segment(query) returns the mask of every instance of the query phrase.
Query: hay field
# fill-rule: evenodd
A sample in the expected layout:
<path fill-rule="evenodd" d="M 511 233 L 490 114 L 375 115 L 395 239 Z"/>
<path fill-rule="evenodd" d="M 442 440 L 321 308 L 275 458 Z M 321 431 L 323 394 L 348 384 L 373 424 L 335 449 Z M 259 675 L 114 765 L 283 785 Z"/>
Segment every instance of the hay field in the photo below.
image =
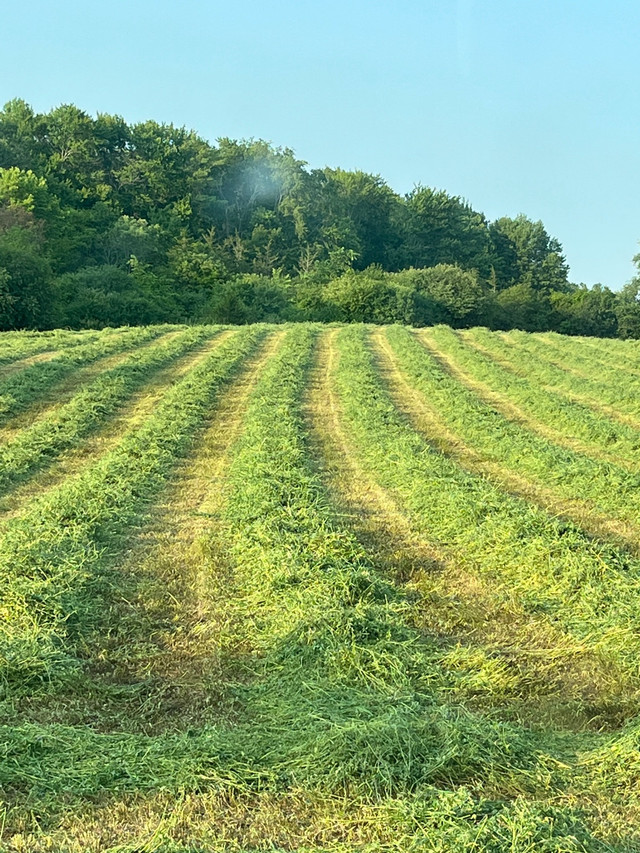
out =
<path fill-rule="evenodd" d="M 640 342 L 515 332 L 301 324 L 236 327 L 163 326 L 95 332 L 3 333 L 0 345 L 0 849 L 10 851 L 197 853 L 208 851 L 570 852 L 640 851 Z"/>

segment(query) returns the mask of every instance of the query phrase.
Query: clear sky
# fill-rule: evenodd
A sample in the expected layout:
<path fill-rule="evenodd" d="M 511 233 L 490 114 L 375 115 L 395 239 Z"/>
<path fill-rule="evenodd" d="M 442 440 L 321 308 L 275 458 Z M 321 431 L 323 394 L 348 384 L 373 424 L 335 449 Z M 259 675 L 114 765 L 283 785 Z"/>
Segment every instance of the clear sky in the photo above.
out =
<path fill-rule="evenodd" d="M 214 0 L 112 0 L 98 3 L 93 0 L 3 0 L 1 18 L 4 35 L 0 57 L 0 101 L 20 96 L 41 112 L 70 101 L 90 113 L 115 112 L 131 122 L 151 118 L 193 128 L 212 141 L 221 136 L 262 138 L 292 149 L 312 166 L 358 168 L 381 175 L 397 191 L 406 192 L 417 182 L 461 195 L 490 218 L 523 213 L 542 222 L 564 245 L 573 280 L 619 287 L 636 271 L 630 259 L 640 251 L 640 4 L 637 0 L 320 0 L 306 3 L 289 0 L 245 0 L 236 4 Z"/>

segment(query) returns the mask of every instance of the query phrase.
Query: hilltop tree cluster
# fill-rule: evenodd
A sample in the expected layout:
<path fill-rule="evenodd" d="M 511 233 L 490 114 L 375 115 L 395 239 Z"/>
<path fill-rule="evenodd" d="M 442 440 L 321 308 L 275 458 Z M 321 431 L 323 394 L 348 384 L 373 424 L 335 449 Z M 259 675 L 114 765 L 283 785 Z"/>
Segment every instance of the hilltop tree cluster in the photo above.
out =
<path fill-rule="evenodd" d="M 118 116 L 99 114 L 95 119 L 71 104 L 40 115 L 22 100 L 13 100 L 0 113 L 0 329 L 90 327 L 184 321 L 239 323 L 288 320 L 396 322 L 424 325 L 443 322 L 456 326 L 479 325 L 584 334 L 632 336 L 640 335 L 639 283 L 633 281 L 619 295 L 605 288 L 570 284 L 562 246 L 542 225 L 523 216 L 489 221 L 460 197 L 419 185 L 402 197 L 376 175 L 339 169 L 310 169 L 290 151 L 261 142 L 222 139 L 214 146 L 189 130 L 151 121 L 130 125 Z"/>

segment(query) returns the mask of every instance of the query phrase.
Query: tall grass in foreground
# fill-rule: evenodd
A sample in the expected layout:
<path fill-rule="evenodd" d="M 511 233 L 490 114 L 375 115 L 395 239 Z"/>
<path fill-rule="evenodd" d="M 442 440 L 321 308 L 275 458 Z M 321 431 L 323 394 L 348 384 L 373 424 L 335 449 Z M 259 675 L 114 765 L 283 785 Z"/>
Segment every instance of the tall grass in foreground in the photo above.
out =
<path fill-rule="evenodd" d="M 139 514 L 149 498 L 163 486 L 177 458 L 187 451 L 220 386 L 230 378 L 236 366 L 251 352 L 264 333 L 255 327 L 239 331 L 168 391 L 151 417 L 140 427 L 124 435 L 120 444 L 90 467 L 43 496 L 22 515 L 9 522 L 0 542 L 0 673 L 7 689 L 22 689 L 33 680 L 56 679 L 81 664 L 73 649 L 76 632 L 88 630 L 100 613 L 100 563 Z"/>

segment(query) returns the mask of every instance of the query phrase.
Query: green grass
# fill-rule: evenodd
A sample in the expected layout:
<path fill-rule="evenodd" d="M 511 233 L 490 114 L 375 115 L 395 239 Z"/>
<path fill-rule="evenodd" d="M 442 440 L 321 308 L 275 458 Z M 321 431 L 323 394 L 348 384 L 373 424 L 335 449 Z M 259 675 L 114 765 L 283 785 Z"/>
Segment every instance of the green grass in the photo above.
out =
<path fill-rule="evenodd" d="M 243 365 L 256 364 L 272 329 L 257 326 L 234 331 L 169 388 L 145 420 L 132 424 L 113 448 L 17 511 L 0 534 L 0 646 L 3 656 L 0 732 L 0 785 L 6 805 L 0 848 L 15 851 L 284 851 L 461 851 L 465 853 L 627 853 L 639 849 L 637 780 L 640 764 L 638 617 L 640 566 L 636 558 L 471 474 L 428 444 L 397 408 L 384 380 L 366 327 L 328 329 L 308 324 L 287 326 L 234 416 L 242 426 L 229 444 L 199 514 L 202 600 L 218 595 L 216 622 L 203 605 L 192 641 L 218 631 L 216 706 L 201 722 L 176 712 L 169 726 L 146 727 L 131 700 L 145 684 L 98 672 L 102 647 L 128 640 L 113 603 L 146 590 L 137 576 L 132 534 L 144 541 L 152 508 L 163 499 L 179 467 L 205 438 L 222 393 L 232 396 Z M 591 715 L 568 725 L 558 681 L 525 683 L 508 675 L 519 662 L 483 646 L 481 637 L 444 635 L 418 618 L 429 588 L 401 579 L 352 522 L 328 486 L 322 447 L 312 437 L 306 399 L 321 351 L 320 336 L 337 334 L 337 361 L 324 365 L 339 407 L 336 413 L 362 470 L 399 508 L 417 541 L 435 547 L 444 560 L 489 584 L 497 602 L 514 603 L 558 640 L 559 669 L 568 649 L 604 675 L 589 681 Z M 33 467 L 75 445 L 159 370 L 210 338 L 216 330 L 195 328 L 142 348 L 79 387 L 72 398 L 17 435 Z M 394 328 L 387 332 L 412 384 L 450 419 L 458 408 L 460 429 L 493 432 L 493 419 L 430 361 L 411 333 Z M 546 695 L 552 710 L 539 720 L 521 712 L 527 701 Z M 74 723 L 74 694 L 95 690 L 94 703 Z M 505 428 L 498 437 L 506 444 L 521 438 Z M 122 713 L 111 714 L 119 694 L 123 697 Z M 509 657 L 531 652 L 511 645 Z"/>
<path fill-rule="evenodd" d="M 113 333 L 113 329 L 106 329 L 100 332 L 90 331 L 74 332 L 63 330 L 56 330 L 49 332 L 3 332 L 0 341 L 0 365 L 3 367 L 23 359 L 47 352 L 54 352 L 69 348 L 86 344 L 99 338 L 108 336 Z"/>
<path fill-rule="evenodd" d="M 336 386 L 362 459 L 383 485 L 392 490 L 406 507 L 422 534 L 462 565 L 503 587 L 505 596 L 516 594 L 519 602 L 529 611 L 542 613 L 623 670 L 635 685 L 640 674 L 637 664 L 637 610 L 640 591 L 640 565 L 637 559 L 617 548 L 584 535 L 576 526 L 552 517 L 532 505 L 505 492 L 482 477 L 472 475 L 435 450 L 399 415 L 380 379 L 363 329 L 350 329 L 340 334 L 340 364 L 336 376 Z"/>
<path fill-rule="evenodd" d="M 27 683 L 30 678 L 51 679 L 78 665 L 78 657 L 67 649 L 76 633 L 84 631 L 100 616 L 100 577 L 95 568 L 112 545 L 113 537 L 133 523 L 145 502 L 167 479 L 176 458 L 185 453 L 219 386 L 231 376 L 234 367 L 253 348 L 261 333 L 250 328 L 236 334 L 170 390 L 149 419 L 139 428 L 124 436 L 118 447 L 76 477 L 54 489 L 27 511 L 10 522 L 0 543 L 0 570 L 3 623 L 0 627 L 0 674 L 8 688 Z"/>
<path fill-rule="evenodd" d="M 61 382 L 83 366 L 92 364 L 102 358 L 134 348 L 171 330 L 172 327 L 149 327 L 102 335 L 91 342 L 60 351 L 53 359 L 32 364 L 0 380 L 0 423 L 4 423 L 12 416 L 29 407 L 54 391 Z"/>
<path fill-rule="evenodd" d="M 502 395 L 508 402 L 524 409 L 536 421 L 525 427 L 511 419 L 507 410 L 503 415 L 490 399 L 484 400 L 450 375 L 406 331 L 393 329 L 388 333 L 397 345 L 403 368 L 410 373 L 412 382 L 433 402 L 445 423 L 485 458 L 499 463 L 505 469 L 529 478 L 559 497 L 576 501 L 588 501 L 599 515 L 636 527 L 640 508 L 640 475 L 637 471 L 640 432 L 592 412 L 577 404 L 546 394 L 528 380 L 510 374 L 462 345 L 451 331 L 436 328 L 431 336 L 444 353 L 452 353 L 457 365 Z M 562 441 L 563 434 L 571 439 L 582 438 L 587 446 L 580 452 Z M 536 431 L 536 423 L 552 429 L 550 438 Z"/>
<path fill-rule="evenodd" d="M 498 389 L 508 380 L 523 391 L 522 396 L 528 411 L 535 413 L 539 405 L 544 406 L 539 413 L 559 429 L 609 447 L 614 451 L 632 451 L 638 447 L 640 420 L 635 424 L 636 428 L 626 428 L 622 418 L 626 415 L 639 419 L 640 365 L 632 368 L 633 358 L 612 359 L 605 349 L 600 350 L 563 339 L 558 347 L 553 346 L 554 337 L 545 336 L 552 344 L 545 344 L 538 336 L 522 333 L 502 338 L 481 328 L 464 333 L 463 339 L 471 343 L 476 342 L 506 362 L 515 377 L 507 378 L 505 371 L 488 360 L 466 354 L 469 363 L 484 371 L 484 378 Z M 598 417 L 596 410 L 604 404 L 612 408 L 611 418 Z M 458 343 L 455 350 L 462 352 Z"/>
<path fill-rule="evenodd" d="M 541 342 L 549 344 L 561 353 L 566 353 L 569 358 L 576 357 L 580 360 L 599 365 L 607 365 L 611 368 L 635 370 L 640 369 L 640 348 L 637 340 L 630 339 L 624 340 L 612 338 L 575 337 L 551 333 L 536 336 Z M 527 339 L 528 334 L 520 331 L 513 331 L 504 337 L 515 342 Z"/>
<path fill-rule="evenodd" d="M 104 370 L 92 381 L 83 386 L 68 402 L 36 421 L 33 425 L 22 430 L 0 448 L 0 493 L 4 493 L 15 482 L 53 462 L 62 452 L 75 446 L 84 437 L 115 413 L 140 386 L 156 371 L 189 352 L 214 332 L 198 328 L 182 332 L 176 337 L 134 352 L 114 368 Z"/>

